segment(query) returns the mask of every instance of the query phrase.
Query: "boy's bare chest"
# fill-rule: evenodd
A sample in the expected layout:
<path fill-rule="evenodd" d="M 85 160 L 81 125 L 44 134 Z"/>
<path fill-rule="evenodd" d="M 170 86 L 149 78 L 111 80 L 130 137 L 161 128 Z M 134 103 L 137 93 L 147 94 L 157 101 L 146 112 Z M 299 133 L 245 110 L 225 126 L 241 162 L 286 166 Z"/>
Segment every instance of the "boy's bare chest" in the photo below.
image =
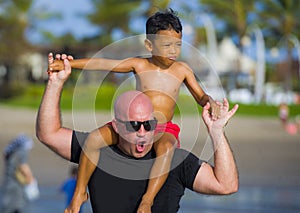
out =
<path fill-rule="evenodd" d="M 137 85 L 137 89 L 143 92 L 152 91 L 160 92 L 164 93 L 173 97 L 177 96 L 178 93 L 183 80 L 179 78 L 179 77 L 168 72 L 150 71 L 141 72 L 137 74 L 136 73 Z"/>

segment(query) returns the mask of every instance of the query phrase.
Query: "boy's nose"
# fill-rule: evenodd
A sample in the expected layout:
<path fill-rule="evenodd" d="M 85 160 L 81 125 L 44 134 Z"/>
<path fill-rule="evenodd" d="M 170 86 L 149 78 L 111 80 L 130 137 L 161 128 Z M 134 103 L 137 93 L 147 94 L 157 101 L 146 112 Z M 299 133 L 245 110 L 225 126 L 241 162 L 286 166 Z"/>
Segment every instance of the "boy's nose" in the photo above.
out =
<path fill-rule="evenodd" d="M 176 49 L 175 45 L 171 45 L 169 51 L 170 53 L 175 54 L 176 53 Z"/>

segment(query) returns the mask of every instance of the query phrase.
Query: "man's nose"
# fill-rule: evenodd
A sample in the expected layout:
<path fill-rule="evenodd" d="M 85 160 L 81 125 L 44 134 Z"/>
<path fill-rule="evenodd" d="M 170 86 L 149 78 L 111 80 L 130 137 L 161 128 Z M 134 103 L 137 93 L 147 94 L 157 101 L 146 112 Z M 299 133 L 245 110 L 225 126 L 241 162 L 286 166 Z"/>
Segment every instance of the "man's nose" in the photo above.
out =
<path fill-rule="evenodd" d="M 142 137 L 145 136 L 146 132 L 147 132 L 144 127 L 144 125 L 141 125 L 140 129 L 137 131 L 137 135 L 138 137 Z"/>

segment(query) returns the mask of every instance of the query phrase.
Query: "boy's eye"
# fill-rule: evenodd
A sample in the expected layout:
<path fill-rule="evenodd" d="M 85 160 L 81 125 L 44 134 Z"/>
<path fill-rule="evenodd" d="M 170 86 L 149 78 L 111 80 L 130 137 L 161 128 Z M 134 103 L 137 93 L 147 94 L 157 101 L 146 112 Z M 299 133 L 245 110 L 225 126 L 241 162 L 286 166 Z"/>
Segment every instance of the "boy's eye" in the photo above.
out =
<path fill-rule="evenodd" d="M 183 45 L 180 43 L 175 44 L 180 47 Z"/>

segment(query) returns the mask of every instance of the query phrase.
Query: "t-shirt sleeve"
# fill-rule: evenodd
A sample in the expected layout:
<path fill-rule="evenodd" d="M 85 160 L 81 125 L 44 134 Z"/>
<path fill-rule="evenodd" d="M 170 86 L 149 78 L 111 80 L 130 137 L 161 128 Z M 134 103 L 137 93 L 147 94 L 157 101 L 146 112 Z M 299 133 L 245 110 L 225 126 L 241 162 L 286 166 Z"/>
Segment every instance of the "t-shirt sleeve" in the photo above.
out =
<path fill-rule="evenodd" d="M 201 160 L 193 154 L 191 153 L 189 153 L 185 159 L 183 163 L 183 167 L 181 171 L 181 179 L 185 187 L 191 190 L 193 190 L 193 184 L 197 174 L 200 168 L 203 161 Z"/>
<path fill-rule="evenodd" d="M 74 130 L 72 134 L 71 151 L 71 162 L 78 163 L 79 163 L 80 156 L 82 149 L 82 147 L 89 133 L 75 131 Z"/>

